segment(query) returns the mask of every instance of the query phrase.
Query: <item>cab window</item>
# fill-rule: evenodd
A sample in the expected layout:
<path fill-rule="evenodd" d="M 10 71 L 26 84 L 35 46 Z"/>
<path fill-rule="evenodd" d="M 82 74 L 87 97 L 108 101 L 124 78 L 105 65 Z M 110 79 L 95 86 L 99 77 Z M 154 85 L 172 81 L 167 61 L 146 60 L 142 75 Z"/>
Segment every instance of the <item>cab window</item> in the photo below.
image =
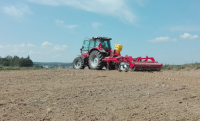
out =
<path fill-rule="evenodd" d="M 89 50 L 93 48 L 94 48 L 95 44 L 95 41 L 91 39 L 90 42 L 89 46 Z"/>
<path fill-rule="evenodd" d="M 82 48 L 83 51 L 88 51 L 89 47 L 89 41 L 90 43 L 89 38 L 86 38 L 83 43 Z"/>
<path fill-rule="evenodd" d="M 96 47 L 98 47 L 101 42 L 100 39 L 96 39 Z"/>

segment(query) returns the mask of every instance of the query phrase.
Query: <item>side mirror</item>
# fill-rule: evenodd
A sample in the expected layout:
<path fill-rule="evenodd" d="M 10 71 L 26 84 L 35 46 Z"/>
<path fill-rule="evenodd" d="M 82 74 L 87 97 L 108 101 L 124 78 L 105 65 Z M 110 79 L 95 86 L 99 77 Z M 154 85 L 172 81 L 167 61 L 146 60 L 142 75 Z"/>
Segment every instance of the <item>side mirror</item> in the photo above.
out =
<path fill-rule="evenodd" d="M 80 48 L 81 51 L 84 47 L 83 45 L 82 48 Z"/>
<path fill-rule="evenodd" d="M 81 51 L 85 48 L 84 47 L 83 45 L 81 49 L 80 47 L 81 54 L 83 52 Z"/>

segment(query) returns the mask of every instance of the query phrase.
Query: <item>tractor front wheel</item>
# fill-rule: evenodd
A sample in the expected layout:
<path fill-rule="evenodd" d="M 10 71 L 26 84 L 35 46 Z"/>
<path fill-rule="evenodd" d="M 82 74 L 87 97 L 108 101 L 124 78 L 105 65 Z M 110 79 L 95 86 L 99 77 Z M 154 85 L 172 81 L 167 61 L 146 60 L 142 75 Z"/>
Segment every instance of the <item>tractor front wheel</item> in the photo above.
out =
<path fill-rule="evenodd" d="M 90 69 L 94 70 L 98 70 L 102 69 L 105 64 L 102 60 L 104 57 L 104 55 L 100 52 L 96 50 L 95 50 L 91 52 L 88 60 L 89 61 L 89 65 Z"/>
<path fill-rule="evenodd" d="M 76 69 L 84 69 L 85 68 L 84 63 L 84 59 L 81 57 L 76 57 L 73 62 L 73 68 Z"/>

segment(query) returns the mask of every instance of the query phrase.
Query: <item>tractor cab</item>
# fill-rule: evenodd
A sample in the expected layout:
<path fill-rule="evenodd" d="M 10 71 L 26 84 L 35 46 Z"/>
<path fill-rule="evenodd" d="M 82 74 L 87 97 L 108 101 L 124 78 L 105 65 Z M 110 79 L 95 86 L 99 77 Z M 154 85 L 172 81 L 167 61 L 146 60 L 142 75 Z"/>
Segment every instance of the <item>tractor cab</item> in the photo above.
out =
<path fill-rule="evenodd" d="M 110 40 L 112 40 L 112 38 L 104 37 L 94 37 L 90 38 L 86 38 L 83 43 L 81 50 L 80 48 L 81 52 L 81 53 L 85 51 L 89 51 L 93 48 L 98 47 L 100 43 L 102 44 L 102 48 L 106 50 L 110 50 L 111 49 L 111 45 Z"/>

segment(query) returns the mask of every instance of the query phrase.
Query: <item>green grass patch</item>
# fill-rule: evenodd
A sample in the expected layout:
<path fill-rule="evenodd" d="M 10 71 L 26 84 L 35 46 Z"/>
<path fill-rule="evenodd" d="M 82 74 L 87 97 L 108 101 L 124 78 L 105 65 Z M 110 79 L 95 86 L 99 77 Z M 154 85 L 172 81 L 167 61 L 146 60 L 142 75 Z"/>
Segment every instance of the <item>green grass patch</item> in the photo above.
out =
<path fill-rule="evenodd" d="M 193 64 L 189 64 L 177 65 L 171 65 L 169 64 L 163 65 L 161 69 L 164 70 L 174 70 L 175 71 L 184 70 L 188 71 L 189 70 L 195 70 L 200 69 L 200 63 L 191 63 Z"/>
<path fill-rule="evenodd" d="M 34 67 L 19 67 L 5 66 L 0 66 L 0 70 L 35 70 L 40 69 L 42 68 Z"/>

